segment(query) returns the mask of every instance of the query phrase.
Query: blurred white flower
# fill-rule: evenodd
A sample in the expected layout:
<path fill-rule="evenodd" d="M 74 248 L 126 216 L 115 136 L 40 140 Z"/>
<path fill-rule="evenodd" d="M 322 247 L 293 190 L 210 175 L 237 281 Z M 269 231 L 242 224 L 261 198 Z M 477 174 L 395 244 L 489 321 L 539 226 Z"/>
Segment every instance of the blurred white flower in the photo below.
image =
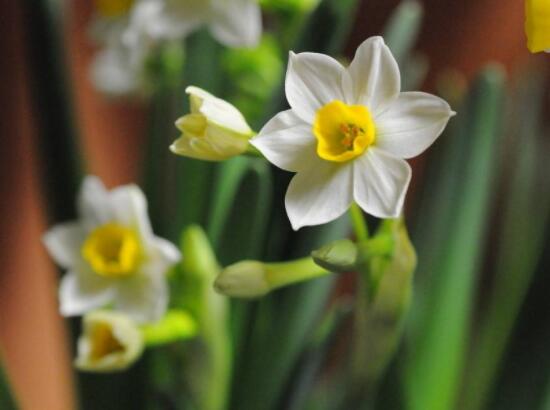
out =
<path fill-rule="evenodd" d="M 394 218 L 400 215 L 411 176 L 411 170 L 405 159 L 417 156 L 430 146 L 442 132 L 453 112 L 445 101 L 435 96 L 420 92 L 400 92 L 400 74 L 396 61 L 381 37 L 371 37 L 360 45 L 350 66 L 346 68 L 329 56 L 313 53 L 290 54 L 285 86 L 286 96 L 291 108 L 278 114 L 267 123 L 256 137 L 250 141 L 270 162 L 283 169 L 296 173 L 289 186 L 285 200 L 286 210 L 293 228 L 326 223 L 342 215 L 354 200 L 366 212 L 380 218 Z"/>
<path fill-rule="evenodd" d="M 232 47 L 252 47 L 258 44 L 262 30 L 261 11 L 257 0 L 142 0 L 135 5 L 133 12 L 140 14 L 147 14 L 146 24 L 139 29 L 144 29 L 152 39 L 180 39 L 202 26 L 207 26 L 213 36 L 222 44 Z"/>
<path fill-rule="evenodd" d="M 249 140 L 253 133 L 240 111 L 232 105 L 224 100 L 220 99 L 197 87 L 189 86 L 185 92 L 190 95 L 190 113 L 176 120 L 176 126 L 182 133 L 181 137 L 170 146 L 171 151 L 179 155 L 205 160 L 220 161 L 241 154 L 247 150 Z"/>
<path fill-rule="evenodd" d="M 68 270 L 61 282 L 59 292 L 61 313 L 65 316 L 79 315 L 106 305 L 113 305 L 114 309 L 125 313 L 137 322 L 154 322 L 163 316 L 167 307 L 169 294 L 165 275 L 168 269 L 180 259 L 180 254 L 176 247 L 169 242 L 153 234 L 147 214 L 146 200 L 141 190 L 135 185 L 122 186 L 108 192 L 98 178 L 89 176 L 84 181 L 78 200 L 79 220 L 54 226 L 44 235 L 43 240 L 50 254 L 60 266 Z"/>
<path fill-rule="evenodd" d="M 135 0 L 94 0 L 94 14 L 88 31 L 91 38 L 98 44 L 106 44 L 110 43 L 115 39 L 121 36 L 127 27 L 131 10 Z"/>
<path fill-rule="evenodd" d="M 145 61 L 155 46 L 154 42 L 144 35 L 144 26 L 152 7 L 157 7 L 152 4 L 148 7 L 142 7 L 140 13 L 135 12 L 135 2 L 131 0 L 96 0 L 96 15 L 89 30 L 91 38 L 101 46 L 90 66 L 90 77 L 96 89 L 105 94 L 115 97 L 138 93 L 144 88 L 145 78 Z"/>
<path fill-rule="evenodd" d="M 132 56 L 132 50 L 121 43 L 107 46 L 98 52 L 95 56 L 90 67 L 90 78 L 95 88 L 105 94 L 115 97 L 123 96 L 139 92 L 141 87 L 144 67 L 144 62 Z"/>
<path fill-rule="evenodd" d="M 112 372 L 126 369 L 140 357 L 144 349 L 144 341 L 141 331 L 133 321 L 123 314 L 111 311 L 101 310 L 88 313 L 83 317 L 83 332 L 78 341 L 77 354 L 74 365 L 81 370 L 95 372 Z"/>

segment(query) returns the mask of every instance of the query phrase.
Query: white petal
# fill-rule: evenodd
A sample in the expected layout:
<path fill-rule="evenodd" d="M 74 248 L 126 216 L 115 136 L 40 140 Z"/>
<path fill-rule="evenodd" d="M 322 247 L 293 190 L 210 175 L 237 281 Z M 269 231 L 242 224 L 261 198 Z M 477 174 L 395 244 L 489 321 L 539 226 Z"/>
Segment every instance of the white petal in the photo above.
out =
<path fill-rule="evenodd" d="M 176 263 L 181 260 L 181 254 L 177 247 L 175 246 L 169 241 L 159 237 L 155 237 L 153 245 L 156 250 L 158 256 L 166 266 L 167 267 Z"/>
<path fill-rule="evenodd" d="M 206 91 L 194 86 L 190 86 L 186 88 L 186 93 L 190 95 L 192 112 L 198 111 L 206 117 L 209 122 L 212 122 L 221 127 L 243 134 L 251 134 L 252 132 L 241 112 L 235 107 L 227 101 L 216 97 Z"/>
<path fill-rule="evenodd" d="M 138 34 L 137 38 L 143 33 L 153 40 L 173 40 L 180 39 L 184 37 L 204 22 L 204 17 L 207 11 L 206 2 L 198 1 L 191 2 L 187 1 L 141 1 L 136 4 L 131 17 L 130 30 Z"/>
<path fill-rule="evenodd" d="M 206 133 L 206 137 L 196 137 L 185 135 L 176 140 L 170 147 L 170 150 L 176 154 L 207 161 L 221 161 L 243 153 L 247 149 L 248 142 L 244 140 L 235 137 L 234 133 L 224 133 L 228 138 L 221 139 L 219 133 L 213 132 L 211 127 Z"/>
<path fill-rule="evenodd" d="M 357 50 L 354 58 L 347 70 L 347 74 L 343 78 L 344 89 L 350 91 L 346 96 L 346 102 L 349 104 L 359 104 L 367 106 L 371 112 L 375 115 L 383 111 L 387 106 L 390 103 L 398 97 L 400 90 L 400 75 L 397 63 L 393 56 L 381 37 L 370 37 L 361 44 Z"/>
<path fill-rule="evenodd" d="M 115 302 L 115 309 L 125 313 L 138 323 L 154 322 L 160 319 L 166 311 L 168 304 L 169 294 L 167 284 L 164 278 L 164 272 L 160 275 L 149 274 L 141 274 L 121 281 L 118 286 Z"/>
<path fill-rule="evenodd" d="M 98 52 L 93 61 L 90 67 L 90 78 L 96 89 L 105 94 L 115 97 L 127 95 L 136 92 L 139 87 L 139 74 L 136 67 L 129 63 L 129 53 L 124 48 L 116 46 L 110 46 Z"/>
<path fill-rule="evenodd" d="M 365 153 L 354 161 L 354 194 L 354 199 L 364 211 L 378 218 L 396 218 L 401 214 L 405 196 L 411 177 L 411 169 L 407 162 L 399 158 L 395 158 L 376 148 L 370 147 Z"/>
<path fill-rule="evenodd" d="M 86 312 L 103 306 L 111 302 L 113 298 L 113 294 L 112 281 L 101 277 L 92 273 L 80 272 L 69 272 L 62 277 L 59 289 L 60 311 L 63 316 L 72 316 L 84 314 Z"/>
<path fill-rule="evenodd" d="M 262 129 L 258 135 L 249 141 L 270 161 L 278 167 L 289 171 L 296 172 L 310 165 L 312 161 L 317 159 L 316 150 L 316 141 L 312 133 L 312 126 L 306 123 L 294 114 L 292 110 L 288 110 L 279 113 L 270 120 Z"/>
<path fill-rule="evenodd" d="M 309 123 L 313 123 L 315 117 L 316 111 L 324 105 L 335 100 L 339 100 L 344 101 L 344 93 L 342 89 L 342 77 L 346 70 L 334 59 L 326 55 L 314 53 L 305 53 L 295 54 L 290 51 L 285 83 L 285 91 L 287 99 L 294 112 L 303 120 Z"/>
<path fill-rule="evenodd" d="M 260 6 L 256 0 L 224 0 L 214 2 L 213 13 L 209 26 L 210 30 L 215 38 L 223 44 L 232 47 L 253 47 L 258 44 L 261 36 L 262 28 L 262 22 Z"/>
<path fill-rule="evenodd" d="M 329 222 L 341 216 L 349 207 L 352 201 L 353 187 L 353 167 L 349 164 L 338 164 L 318 159 L 307 169 L 301 171 L 294 176 L 288 188 L 285 199 L 285 207 L 294 231 L 304 226 L 317 225 Z"/>
<path fill-rule="evenodd" d="M 405 92 L 400 94 L 399 98 L 391 104 L 385 112 L 375 118 L 376 134 L 376 146 L 394 156 L 402 158 L 411 158 L 420 154 L 432 144 L 443 131 L 450 117 L 454 114 L 447 102 L 433 95 L 420 92 Z"/>
<path fill-rule="evenodd" d="M 112 220 L 113 216 L 109 201 L 109 195 L 100 179 L 94 176 L 87 176 L 84 180 L 81 186 L 78 198 L 78 207 L 79 213 L 82 219 L 87 228 L 93 227 L 107 223 Z"/>
<path fill-rule="evenodd" d="M 86 237 L 86 232 L 80 224 L 76 222 L 70 222 L 56 225 L 45 233 L 42 239 L 48 251 L 57 264 L 64 268 L 70 268 L 78 264 L 81 258 L 80 253 L 81 247 Z"/>
<path fill-rule="evenodd" d="M 147 201 L 142 191 L 137 185 L 130 184 L 115 188 L 109 194 L 109 200 L 113 215 L 114 221 L 126 226 L 133 227 L 138 231 L 142 240 L 146 246 L 150 246 L 153 237 L 153 233 L 147 211 Z"/>

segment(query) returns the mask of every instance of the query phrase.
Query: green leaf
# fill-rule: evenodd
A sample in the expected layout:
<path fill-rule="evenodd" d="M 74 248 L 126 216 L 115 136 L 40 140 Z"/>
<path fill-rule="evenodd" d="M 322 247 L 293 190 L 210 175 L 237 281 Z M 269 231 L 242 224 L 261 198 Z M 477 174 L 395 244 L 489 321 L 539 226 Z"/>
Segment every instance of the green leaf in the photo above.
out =
<path fill-rule="evenodd" d="M 14 398 L 11 392 L 7 378 L 4 372 L 0 361 L 0 409 L 7 410 L 16 410 L 17 408 Z"/>
<path fill-rule="evenodd" d="M 392 52 L 399 65 L 401 65 L 407 60 L 412 49 L 417 39 L 420 30 L 423 17 L 423 7 L 417 0 L 403 0 L 393 12 L 389 20 L 385 26 L 383 36 L 386 43 Z"/>
<path fill-rule="evenodd" d="M 407 408 L 415 410 L 446 410 L 454 406 L 459 392 L 459 384 L 467 346 L 470 317 L 475 287 L 476 274 L 480 268 L 479 259 L 483 249 L 485 228 L 491 196 L 496 154 L 499 147 L 501 108 L 504 85 L 504 76 L 501 67 L 491 66 L 482 71 L 472 88 L 463 110 L 459 111 L 456 120 L 460 126 L 460 132 L 453 135 L 444 135 L 442 139 L 466 138 L 464 149 L 458 150 L 444 166 L 450 174 L 442 174 L 440 178 L 449 177 L 450 185 L 446 191 L 443 209 L 418 221 L 424 225 L 436 225 L 439 230 L 426 239 L 430 240 L 430 245 L 422 242 L 423 236 L 416 235 L 420 261 L 419 272 L 425 273 L 429 281 L 424 281 L 421 291 L 429 296 L 416 306 L 417 311 L 414 320 L 415 332 L 411 336 L 409 348 L 410 353 L 405 364 L 405 386 L 407 397 Z M 422 255 L 432 253 L 426 264 L 422 265 Z"/>
<path fill-rule="evenodd" d="M 543 252 L 545 236 L 550 216 L 550 182 L 546 168 L 548 151 L 544 145 L 540 128 L 545 86 L 541 73 L 530 72 L 514 100 L 515 104 L 511 108 L 511 118 L 516 118 L 515 124 L 511 122 L 511 130 L 508 145 L 511 151 L 504 164 L 510 166 L 506 171 L 511 174 L 506 192 L 503 196 L 504 209 L 498 224 L 501 228 L 497 241 L 497 252 L 494 285 L 489 294 L 486 310 L 480 320 L 480 330 L 473 344 L 468 368 L 466 373 L 461 403 L 466 408 L 473 410 L 482 409 L 487 402 L 515 323 Z"/>
<path fill-rule="evenodd" d="M 147 346 L 156 346 L 175 342 L 188 339 L 194 337 L 197 333 L 197 324 L 190 314 L 181 310 L 169 310 L 161 320 L 153 324 L 146 325 L 142 327 L 143 335 Z"/>
<path fill-rule="evenodd" d="M 272 201 L 272 179 L 269 165 L 264 159 L 240 157 L 223 164 L 217 175 L 215 197 L 214 201 L 215 210 L 219 214 L 211 213 L 212 221 L 224 223 L 216 225 L 222 229 L 217 231 L 216 226 L 212 226 L 212 232 L 218 240 L 219 248 L 218 257 L 225 264 L 232 263 L 242 259 L 252 259 L 260 257 L 264 247 Z"/>
<path fill-rule="evenodd" d="M 283 65 L 279 45 L 273 36 L 264 34 L 259 45 L 255 48 L 233 49 L 225 49 L 222 56 L 221 62 L 224 69 L 230 79 L 228 88 L 227 99 L 241 111 L 249 124 L 254 126 L 263 113 L 265 103 L 277 88 L 283 72 Z"/>

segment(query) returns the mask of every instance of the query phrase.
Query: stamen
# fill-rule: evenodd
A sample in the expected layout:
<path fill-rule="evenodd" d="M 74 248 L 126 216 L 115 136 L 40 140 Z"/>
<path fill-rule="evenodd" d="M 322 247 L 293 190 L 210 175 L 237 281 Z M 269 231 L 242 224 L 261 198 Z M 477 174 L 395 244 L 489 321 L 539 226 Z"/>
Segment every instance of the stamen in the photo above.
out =
<path fill-rule="evenodd" d="M 353 150 L 354 140 L 359 136 L 365 135 L 363 128 L 351 123 L 341 123 L 340 126 L 340 131 L 342 132 L 343 136 L 341 143 L 348 150 Z"/>

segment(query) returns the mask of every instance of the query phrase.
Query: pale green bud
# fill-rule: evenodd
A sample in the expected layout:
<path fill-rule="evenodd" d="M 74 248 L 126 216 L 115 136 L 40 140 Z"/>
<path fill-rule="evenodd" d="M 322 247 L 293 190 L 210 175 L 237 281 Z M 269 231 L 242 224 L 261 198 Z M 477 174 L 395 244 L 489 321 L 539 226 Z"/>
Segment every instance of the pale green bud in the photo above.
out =
<path fill-rule="evenodd" d="M 229 296 L 243 298 L 249 298 L 260 297 L 268 293 L 272 289 L 267 280 L 268 276 L 268 272 L 265 264 L 257 261 L 245 260 L 232 265 L 224 269 L 219 275 L 214 284 L 216 291 Z"/>
<path fill-rule="evenodd" d="M 275 289 L 318 277 L 324 276 L 330 273 L 316 264 L 311 258 L 308 257 L 292 261 L 276 263 L 263 263 L 259 261 L 245 260 L 232 265 L 223 269 L 216 279 L 214 286 L 217 291 L 229 296 L 243 298 L 250 298 L 261 297 Z"/>
<path fill-rule="evenodd" d="M 190 113 L 178 119 L 175 124 L 182 134 L 169 148 L 176 154 L 198 159 L 212 161 L 221 161 L 245 153 L 248 147 L 248 141 L 254 134 L 239 110 L 227 101 L 220 99 L 197 87 L 189 86 L 185 92 L 190 95 Z"/>
<path fill-rule="evenodd" d="M 78 369 L 91 372 L 112 372 L 124 370 L 138 360 L 144 350 L 144 343 L 141 331 L 135 323 L 128 317 L 121 313 L 103 310 L 98 310 L 86 314 L 83 319 L 83 334 L 79 337 L 77 349 L 77 357 L 74 363 Z"/>
<path fill-rule="evenodd" d="M 356 244 L 353 241 L 346 239 L 333 242 L 313 251 L 311 255 L 314 261 L 320 266 L 332 272 L 340 273 L 353 271 L 356 267 L 358 252 Z"/>

